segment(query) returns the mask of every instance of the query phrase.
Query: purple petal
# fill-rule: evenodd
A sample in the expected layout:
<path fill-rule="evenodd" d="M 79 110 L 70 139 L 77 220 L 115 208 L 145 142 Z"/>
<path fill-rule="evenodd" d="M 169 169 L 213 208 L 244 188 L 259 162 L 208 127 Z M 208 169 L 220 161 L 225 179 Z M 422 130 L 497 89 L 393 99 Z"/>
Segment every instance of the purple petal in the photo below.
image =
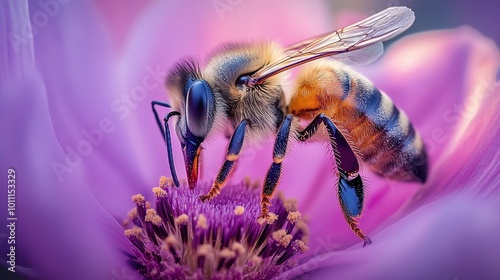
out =
<path fill-rule="evenodd" d="M 349 244 L 359 243 L 354 237 L 349 239 L 348 227 L 342 224 L 340 211 L 333 209 L 335 222 L 328 229 L 324 220 L 315 219 L 333 207 L 319 202 L 312 204 L 307 213 L 311 214 L 311 248 L 314 253 L 310 260 L 292 274 L 312 273 L 314 277 L 320 278 L 325 275 L 336 275 L 341 279 L 385 279 L 389 278 L 408 279 L 432 278 L 459 279 L 474 277 L 489 278 L 499 274 L 494 262 L 499 259 L 498 251 L 490 249 L 500 246 L 500 240 L 492 235 L 500 225 L 494 216 L 497 212 L 500 195 L 498 168 L 498 133 L 500 125 L 498 108 L 500 88 L 496 79 L 500 58 L 498 50 L 492 42 L 469 28 L 455 30 L 430 32 L 409 36 L 394 45 L 386 54 L 380 63 L 367 71 L 376 85 L 391 95 L 396 103 L 404 109 L 420 130 L 428 146 L 431 172 L 430 178 L 424 186 L 386 181 L 378 178 L 372 178 L 365 215 L 361 222 L 365 232 L 372 233 L 373 244 L 365 248 L 358 245 L 343 251 L 333 252 Z M 320 190 L 312 201 L 327 194 Z M 387 225 L 399 221 L 385 230 Z"/>

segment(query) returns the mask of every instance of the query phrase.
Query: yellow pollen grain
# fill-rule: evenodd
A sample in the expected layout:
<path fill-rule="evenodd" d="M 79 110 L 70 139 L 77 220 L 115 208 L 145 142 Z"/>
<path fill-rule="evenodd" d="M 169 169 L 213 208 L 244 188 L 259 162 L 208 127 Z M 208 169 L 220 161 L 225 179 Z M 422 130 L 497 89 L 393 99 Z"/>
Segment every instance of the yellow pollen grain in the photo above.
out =
<path fill-rule="evenodd" d="M 239 216 L 243 214 L 245 209 L 244 208 L 243 206 L 236 206 L 234 210 L 235 215 Z"/>
<path fill-rule="evenodd" d="M 200 245 L 197 250 L 197 255 L 200 256 L 205 256 L 205 257 L 209 255 L 212 251 L 212 246 L 208 244 L 202 244 L 204 245 Z"/>
<path fill-rule="evenodd" d="M 271 212 L 268 215 L 268 217 L 264 218 L 261 217 L 257 219 L 257 222 L 261 225 L 263 225 L 265 223 L 269 224 L 273 224 L 278 218 L 279 217 L 275 214 Z"/>
<path fill-rule="evenodd" d="M 300 212 L 296 211 L 292 212 L 289 212 L 288 216 L 287 217 L 288 221 L 289 221 L 294 224 L 298 222 L 300 220 L 301 216 Z"/>
<path fill-rule="evenodd" d="M 145 221 L 148 222 L 153 222 L 153 220 L 157 215 L 155 210 L 153 209 L 148 209 L 146 210 Z"/>
<path fill-rule="evenodd" d="M 132 197 L 132 201 L 135 203 L 140 204 L 138 203 L 143 203 L 145 200 L 144 196 L 141 194 L 137 194 L 133 196 Z"/>
<path fill-rule="evenodd" d="M 245 247 L 240 243 L 238 242 L 234 242 L 231 247 L 231 249 L 237 253 L 239 255 L 243 255 L 246 251 Z"/>
<path fill-rule="evenodd" d="M 166 237 L 164 241 L 167 246 L 170 247 L 178 246 L 179 244 L 178 240 L 172 235 L 168 235 L 170 236 Z"/>
<path fill-rule="evenodd" d="M 134 228 L 125 230 L 124 232 L 125 236 L 129 237 L 132 236 L 140 237 L 142 233 L 142 229 L 138 227 L 136 227 Z"/>
<path fill-rule="evenodd" d="M 286 231 L 283 229 L 276 231 L 272 233 L 272 237 L 275 241 L 280 242 L 281 239 L 286 235 Z"/>
<path fill-rule="evenodd" d="M 206 217 L 202 214 L 201 214 L 197 217 L 197 221 L 196 228 L 198 228 L 207 229 L 208 227 L 208 223 Z"/>
<path fill-rule="evenodd" d="M 154 187 L 152 190 L 156 197 L 161 198 L 166 197 L 167 195 L 166 191 L 159 187 Z"/>
<path fill-rule="evenodd" d="M 300 240 L 296 240 L 295 242 L 298 247 L 302 253 L 303 253 L 309 250 L 309 248 L 304 242 Z"/>
<path fill-rule="evenodd" d="M 222 249 L 219 253 L 219 257 L 222 258 L 230 259 L 235 257 L 236 255 L 236 253 L 235 252 L 230 250 L 226 248 Z"/>
<path fill-rule="evenodd" d="M 159 187 L 161 188 L 165 188 L 165 187 L 167 184 L 167 177 L 163 176 L 162 175 L 159 179 Z"/>
<path fill-rule="evenodd" d="M 293 238 L 294 237 L 290 234 L 283 236 L 280 240 L 279 242 L 281 246 L 286 247 L 284 248 L 288 247 Z"/>
<path fill-rule="evenodd" d="M 162 219 L 159 215 L 155 215 L 151 220 L 151 221 L 154 225 L 159 226 L 161 223 L 162 225 L 163 220 Z"/>
<path fill-rule="evenodd" d="M 179 225 L 183 224 L 187 224 L 189 219 L 188 215 L 186 214 L 181 214 L 181 215 L 175 218 L 174 221 L 175 223 Z"/>
<path fill-rule="evenodd" d="M 269 215 L 268 219 L 267 217 L 267 222 L 268 224 L 272 224 L 278 219 L 278 215 L 274 214 L 276 213 L 270 212 Z"/>

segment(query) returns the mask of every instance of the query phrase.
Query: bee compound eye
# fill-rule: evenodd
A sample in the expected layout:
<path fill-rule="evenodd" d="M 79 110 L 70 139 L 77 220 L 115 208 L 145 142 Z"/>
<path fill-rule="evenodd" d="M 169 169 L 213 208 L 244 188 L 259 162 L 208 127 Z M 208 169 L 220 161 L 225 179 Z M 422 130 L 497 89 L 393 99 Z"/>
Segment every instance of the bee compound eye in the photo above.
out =
<path fill-rule="evenodd" d="M 249 74 L 245 74 L 243 75 L 242 75 L 237 78 L 235 83 L 237 87 L 239 87 L 248 86 L 248 83 L 250 79 L 250 75 Z"/>
<path fill-rule="evenodd" d="M 202 137 L 206 136 L 212 125 L 214 117 L 214 99 L 212 90 L 209 84 L 203 80 L 195 80 L 190 87 L 188 91 L 186 103 L 186 119 L 188 128 L 195 136 Z"/>

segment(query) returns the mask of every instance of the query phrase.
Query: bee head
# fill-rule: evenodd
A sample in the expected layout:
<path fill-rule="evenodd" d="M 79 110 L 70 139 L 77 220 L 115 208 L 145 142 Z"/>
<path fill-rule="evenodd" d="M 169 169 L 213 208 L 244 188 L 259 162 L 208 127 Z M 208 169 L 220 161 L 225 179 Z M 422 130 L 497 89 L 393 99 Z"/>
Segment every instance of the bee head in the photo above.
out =
<path fill-rule="evenodd" d="M 190 84 L 187 91 L 185 105 L 185 129 L 177 129 L 182 138 L 181 142 L 183 147 L 187 175 L 190 188 L 194 188 L 198 175 L 198 160 L 202 149 L 201 145 L 210 131 L 214 121 L 215 115 L 215 101 L 212 89 L 208 83 L 202 79 L 193 79 Z"/>
<path fill-rule="evenodd" d="M 202 149 L 201 145 L 211 130 L 215 119 L 215 100 L 212 88 L 205 79 L 202 79 L 195 62 L 192 58 L 180 61 L 167 78 L 167 87 L 172 104 L 174 109 L 180 113 L 180 117 L 176 125 L 176 132 L 183 149 L 186 171 L 190 188 L 194 188 L 196 184 L 198 176 L 199 157 Z"/>

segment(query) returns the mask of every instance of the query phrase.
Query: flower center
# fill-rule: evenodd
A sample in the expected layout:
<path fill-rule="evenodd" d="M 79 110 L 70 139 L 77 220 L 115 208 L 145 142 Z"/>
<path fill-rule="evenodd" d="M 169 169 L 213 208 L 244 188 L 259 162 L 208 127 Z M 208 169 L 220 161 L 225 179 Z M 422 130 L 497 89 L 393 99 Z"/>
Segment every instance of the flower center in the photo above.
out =
<path fill-rule="evenodd" d="M 137 206 L 128 214 L 129 218 L 124 222 L 125 234 L 134 246 L 136 253 L 132 260 L 139 272 L 149 279 L 195 279 L 224 278 L 269 279 L 296 265 L 297 261 L 291 258 L 299 251 L 304 252 L 308 249 L 306 245 L 308 238 L 308 227 L 300 218 L 300 214 L 296 209 L 297 202 L 293 200 L 285 200 L 280 193 L 272 201 L 270 219 L 256 221 L 259 214 L 259 191 L 248 183 L 228 185 L 220 195 L 208 202 L 202 203 L 195 192 L 206 192 L 211 187 L 207 184 L 198 184 L 197 190 L 191 190 L 184 185 L 178 188 L 173 187 L 167 178 L 161 176 L 159 187 L 152 188 L 157 200 L 154 210 L 141 194 L 131 197 Z"/>

